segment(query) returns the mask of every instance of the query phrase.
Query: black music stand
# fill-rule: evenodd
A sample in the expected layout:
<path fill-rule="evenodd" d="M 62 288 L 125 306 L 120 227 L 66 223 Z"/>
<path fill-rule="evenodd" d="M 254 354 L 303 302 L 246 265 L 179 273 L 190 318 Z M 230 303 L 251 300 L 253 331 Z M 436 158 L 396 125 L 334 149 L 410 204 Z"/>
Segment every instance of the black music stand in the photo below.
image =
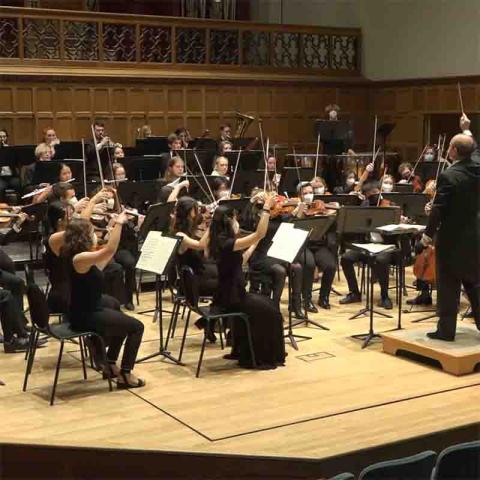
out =
<path fill-rule="evenodd" d="M 176 156 L 179 156 L 184 162 L 186 166 L 186 170 L 192 173 L 197 173 L 202 172 L 198 164 L 199 162 L 204 173 L 210 172 L 213 170 L 214 164 L 215 153 L 210 150 L 188 149 L 183 149 L 176 151 Z"/>
<path fill-rule="evenodd" d="M 341 239 L 344 234 L 368 234 L 375 231 L 379 227 L 391 224 L 398 224 L 400 219 L 400 207 L 358 207 L 344 206 L 339 211 L 337 215 L 337 233 Z M 365 307 L 359 310 L 359 312 L 351 317 L 350 320 L 355 319 L 367 313 L 380 315 L 386 318 L 392 318 L 392 316 L 373 309 L 373 295 L 370 299 L 367 291 Z M 367 288 L 370 287 L 367 282 Z M 369 266 L 367 261 L 367 268 Z"/>
<path fill-rule="evenodd" d="M 335 155 L 342 154 L 346 149 L 345 147 L 352 142 L 353 136 L 352 128 L 350 122 L 345 120 L 333 120 L 317 119 L 315 122 L 315 137 L 320 136 L 320 140 L 323 146 L 323 153 L 329 155 Z"/>
<path fill-rule="evenodd" d="M 263 151 L 259 150 L 242 150 L 240 156 L 239 164 L 238 169 L 245 171 L 254 171 L 261 168 L 263 169 L 265 166 L 263 156 Z M 238 150 L 236 151 L 226 152 L 224 156 L 229 159 L 229 163 L 232 169 L 235 168 L 238 156 Z"/>
<path fill-rule="evenodd" d="M 55 153 L 54 160 L 74 159 L 82 157 L 82 143 L 79 141 L 62 141 L 62 142 L 54 146 Z"/>
<path fill-rule="evenodd" d="M 118 194 L 124 204 L 137 209 L 142 213 L 145 211 L 145 207 L 151 205 L 155 204 L 157 197 L 157 192 L 158 180 L 151 180 L 149 181 L 128 181 L 118 182 Z"/>
<path fill-rule="evenodd" d="M 448 168 L 448 163 L 444 161 L 440 161 L 440 166 L 438 161 L 420 161 L 417 165 L 416 169 L 416 173 L 419 174 L 420 178 L 424 184 L 430 179 L 436 179 L 438 171 L 442 172 L 447 166 Z"/>
<path fill-rule="evenodd" d="M 137 139 L 135 147 L 138 153 L 142 155 L 157 155 L 161 153 L 169 152 L 168 137 L 160 136 L 155 137 L 150 137 L 143 139 Z"/>
<path fill-rule="evenodd" d="M 299 182 L 310 182 L 314 175 L 314 168 L 288 167 L 284 167 L 281 174 L 281 179 L 279 189 L 279 193 L 282 194 L 286 191 L 290 196 L 290 194 L 297 195 L 297 186 Z"/>
<path fill-rule="evenodd" d="M 166 166 L 162 157 L 150 155 L 152 156 L 144 156 L 124 157 L 121 162 L 125 169 L 126 177 L 132 181 L 139 181 L 154 180 L 160 178 L 164 173 Z"/>
<path fill-rule="evenodd" d="M 394 193 L 413 193 L 413 184 L 411 183 L 395 183 L 394 188 Z"/>
<path fill-rule="evenodd" d="M 32 185 L 49 184 L 54 184 L 58 182 L 61 165 L 58 161 L 37 161 L 35 164 L 32 180 Z"/>
<path fill-rule="evenodd" d="M 323 239 L 328 231 L 335 221 L 335 217 L 327 215 L 308 218 L 304 218 L 300 219 L 296 218 L 292 218 L 289 222 L 294 224 L 294 228 L 302 229 L 310 232 L 306 243 L 303 248 L 304 260 L 306 264 L 306 245 L 308 241 L 319 241 Z M 317 322 L 313 321 L 309 319 L 307 310 L 305 307 L 305 320 L 296 323 L 295 326 L 305 322 L 307 327 L 311 324 L 323 330 L 330 330 L 330 329 Z"/>
<path fill-rule="evenodd" d="M 352 195 L 346 194 L 342 194 L 322 195 L 314 194 L 314 200 L 320 200 L 326 203 L 338 203 L 342 206 L 360 206 L 361 201 L 358 195 L 350 194 Z"/>
<path fill-rule="evenodd" d="M 219 205 L 225 206 L 230 210 L 234 210 L 238 213 L 242 213 L 249 202 L 250 201 L 250 197 L 242 197 L 244 198 L 236 199 L 223 199 L 219 201 Z"/>
<path fill-rule="evenodd" d="M 164 343 L 163 324 L 163 312 L 172 313 L 163 310 L 162 291 L 162 283 L 163 285 L 162 277 L 164 278 L 168 275 L 168 271 L 175 257 L 178 248 L 182 240 L 182 237 L 171 237 L 167 237 L 176 240 L 175 245 L 170 252 L 168 260 L 165 265 L 162 272 L 156 272 L 155 289 L 155 302 L 154 317 L 153 322 L 155 323 L 158 319 L 159 331 L 159 347 L 158 351 L 137 360 L 136 363 L 139 363 L 161 356 L 179 365 L 183 365 L 178 359 L 173 356 L 170 352 L 166 350 Z"/>
<path fill-rule="evenodd" d="M 246 196 L 250 196 L 253 188 L 258 187 L 263 189 L 265 177 L 265 172 L 260 170 L 253 171 L 243 170 L 238 168 L 233 185 L 231 192 L 233 194 L 240 194 Z"/>
<path fill-rule="evenodd" d="M 387 193 L 383 192 L 382 197 L 391 201 L 397 206 L 401 208 L 403 215 L 410 218 L 425 217 L 425 205 L 429 202 L 429 197 L 427 194 L 417 193 Z"/>

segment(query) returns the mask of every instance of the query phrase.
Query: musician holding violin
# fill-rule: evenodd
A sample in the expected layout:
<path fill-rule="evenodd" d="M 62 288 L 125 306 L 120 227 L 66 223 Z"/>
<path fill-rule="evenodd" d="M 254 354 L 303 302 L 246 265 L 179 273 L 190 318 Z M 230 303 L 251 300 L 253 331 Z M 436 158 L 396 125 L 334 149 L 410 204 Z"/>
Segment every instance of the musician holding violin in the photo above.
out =
<path fill-rule="evenodd" d="M 439 175 L 431 211 L 426 229 L 421 241 L 424 246 L 435 244 L 437 273 L 437 308 L 439 319 L 436 331 L 427 334 L 430 338 L 445 341 L 454 341 L 460 294 L 462 285 L 470 302 L 473 316 L 478 329 L 480 329 L 480 219 L 479 211 L 480 199 L 480 164 L 477 160 L 478 151 L 477 145 L 470 132 L 470 119 L 463 113 L 460 120 L 460 128 L 464 133 L 454 136 L 450 142 L 447 156 L 454 164 Z"/>

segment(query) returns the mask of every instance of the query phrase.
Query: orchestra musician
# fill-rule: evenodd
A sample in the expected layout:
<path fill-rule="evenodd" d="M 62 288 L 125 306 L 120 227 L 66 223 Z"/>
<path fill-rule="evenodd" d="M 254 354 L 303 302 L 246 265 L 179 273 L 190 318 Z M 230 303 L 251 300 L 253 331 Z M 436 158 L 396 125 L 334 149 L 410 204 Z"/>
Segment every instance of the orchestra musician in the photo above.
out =
<path fill-rule="evenodd" d="M 183 149 L 182 141 L 174 132 L 167 137 L 167 140 L 169 151 L 165 152 L 160 155 L 160 172 L 166 172 L 169 163 L 172 158 L 178 156 L 177 152 Z"/>
<path fill-rule="evenodd" d="M 168 183 L 162 187 L 161 187 L 158 199 L 159 202 L 163 203 L 176 201 L 181 196 L 187 193 L 189 182 L 188 180 L 180 180 L 184 175 L 184 162 L 180 157 L 176 156 L 170 159 L 167 166 L 164 177 L 164 181 Z"/>
<path fill-rule="evenodd" d="M 51 127 L 47 127 L 43 130 L 43 134 L 42 141 L 48 145 L 52 148 L 52 159 L 55 155 L 55 146 L 59 144 L 60 144 L 60 140 L 57 136 L 56 131 Z"/>
<path fill-rule="evenodd" d="M 400 176 L 399 184 L 413 184 L 413 192 L 419 193 L 423 190 L 423 186 L 420 177 L 414 174 L 413 168 L 411 164 L 406 162 L 400 164 L 398 168 L 398 172 Z"/>
<path fill-rule="evenodd" d="M 275 199 L 273 195 L 266 195 L 259 222 L 255 231 L 247 236 L 239 237 L 239 225 L 233 210 L 221 205 L 215 209 L 207 235 L 202 238 L 211 257 L 216 260 L 218 273 L 218 286 L 213 299 L 212 308 L 219 312 L 240 312 L 248 315 L 251 330 L 253 345 L 257 368 L 262 369 L 272 369 L 285 364 L 285 345 L 283 337 L 283 320 L 281 312 L 272 300 L 262 295 L 246 292 L 242 265 L 246 263 L 260 240 L 265 237 L 268 227 L 270 211 Z M 238 360 L 239 367 L 252 368 L 252 361 L 245 329 L 242 323 L 238 322 L 233 331 L 233 347 L 232 352 L 227 358 Z"/>
<path fill-rule="evenodd" d="M 231 141 L 232 139 L 232 128 L 230 124 L 229 123 L 225 123 L 220 126 L 220 135 L 219 140 L 222 141 Z"/>
<path fill-rule="evenodd" d="M 224 141 L 220 142 L 218 150 L 218 155 L 221 156 L 225 155 L 226 152 L 229 152 L 233 150 L 233 146 L 232 142 L 228 141 Z"/>
<path fill-rule="evenodd" d="M 352 170 L 348 170 L 344 172 L 343 181 L 341 185 L 334 187 L 334 194 L 348 194 L 353 192 L 356 184 L 358 180 L 356 173 Z"/>
<path fill-rule="evenodd" d="M 5 128 L 1 128 L 0 131 L 0 148 L 9 146 L 8 139 L 8 133 L 6 129 Z"/>
<path fill-rule="evenodd" d="M 424 246 L 431 245 L 435 237 L 437 289 L 437 310 L 439 317 L 436 331 L 426 334 L 434 340 L 455 341 L 457 315 L 462 284 L 469 300 L 476 325 L 480 330 L 480 218 L 479 214 L 480 196 L 480 163 L 474 159 L 477 146 L 469 130 L 471 122 L 464 113 L 460 121 L 460 127 L 464 133 L 454 136 L 450 142 L 447 156 L 454 164 L 440 174 L 437 181 L 436 192 L 427 226 L 421 241 Z"/>
<path fill-rule="evenodd" d="M 229 178 L 229 162 L 227 157 L 222 156 L 218 156 L 215 160 L 214 167 L 211 174 L 213 176 L 222 176 L 228 178 Z"/>
<path fill-rule="evenodd" d="M 18 167 L 12 163 L 0 166 L 0 202 L 5 202 L 5 191 L 8 189 L 15 190 L 16 192 L 20 191 L 21 187 L 21 181 L 18 172 Z M 0 148 L 8 147 L 8 132 L 4 129 L 0 129 Z"/>
<path fill-rule="evenodd" d="M 67 225 L 65 232 L 59 232 L 53 235 L 50 240 L 53 250 L 58 251 L 64 256 L 69 266 L 71 293 L 69 312 L 68 316 L 71 327 L 80 331 L 92 331 L 102 336 L 108 346 L 107 355 L 107 365 L 96 365 L 104 370 L 105 375 L 117 379 L 117 389 L 139 388 L 145 386 L 145 381 L 135 376 L 132 372 L 141 343 L 144 329 L 143 323 L 136 319 L 116 309 L 106 308 L 102 305 L 101 295 L 104 281 L 103 271 L 113 257 L 119 245 L 123 226 L 127 221 L 127 214 L 123 212 L 113 218 L 108 242 L 104 246 L 97 249 L 97 239 L 92 225 L 87 219 L 76 219 Z M 122 345 L 125 341 L 124 350 L 120 368 L 116 364 Z M 93 355 L 94 360 L 98 359 L 99 355 Z"/>
<path fill-rule="evenodd" d="M 315 195 L 324 195 L 331 194 L 329 193 L 327 184 L 324 178 L 319 176 L 315 176 L 311 181 L 310 184 L 312 188 Z"/>
<path fill-rule="evenodd" d="M 181 143 L 181 149 L 188 149 L 189 147 L 189 143 L 190 143 L 192 139 L 189 132 L 187 128 L 183 127 L 182 127 L 175 129 L 175 135 L 177 136 Z"/>
<path fill-rule="evenodd" d="M 37 162 L 44 162 L 52 160 L 52 147 L 51 147 L 45 143 L 39 143 L 35 149 L 35 163 L 26 166 L 24 170 L 24 185 L 32 187 L 35 176 L 35 173 Z"/>
<path fill-rule="evenodd" d="M 97 159 L 97 150 L 99 155 L 102 168 L 103 178 L 112 180 L 110 165 L 111 160 L 110 149 L 116 146 L 105 133 L 105 128 L 104 123 L 96 119 L 93 125 L 94 134 L 94 138 L 90 139 L 85 142 L 86 170 L 86 176 L 89 181 L 100 181 L 100 174 Z"/>
<path fill-rule="evenodd" d="M 152 131 L 152 127 L 151 129 L 150 125 L 145 124 L 143 125 L 137 129 L 137 138 L 140 139 L 145 139 L 150 137 L 153 136 Z"/>

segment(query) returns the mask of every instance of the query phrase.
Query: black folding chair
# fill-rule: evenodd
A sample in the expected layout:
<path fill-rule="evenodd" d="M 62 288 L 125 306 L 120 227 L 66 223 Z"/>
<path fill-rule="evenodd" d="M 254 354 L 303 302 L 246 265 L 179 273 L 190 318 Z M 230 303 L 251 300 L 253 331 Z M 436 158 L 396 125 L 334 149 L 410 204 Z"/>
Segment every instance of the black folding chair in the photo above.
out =
<path fill-rule="evenodd" d="M 68 322 L 52 325 L 49 324 L 49 311 L 45 295 L 38 285 L 32 283 L 27 286 L 27 296 L 32 324 L 32 329 L 27 354 L 27 362 L 23 386 L 23 392 L 27 389 L 28 378 L 31 373 L 37 348 L 37 345 L 40 334 L 46 335 L 59 341 L 60 347 L 50 399 L 50 405 L 53 405 L 56 391 L 64 346 L 65 341 L 77 339 L 79 344 L 84 379 L 87 380 L 87 375 L 85 359 L 85 347 L 84 342 L 87 337 L 95 337 L 101 348 L 97 358 L 100 357 L 99 363 L 107 364 L 105 346 L 102 338 L 94 332 L 86 331 L 79 332 L 72 330 Z M 110 391 L 112 391 L 112 384 L 110 376 L 107 375 Z"/>
<path fill-rule="evenodd" d="M 249 318 L 245 313 L 239 312 L 220 313 L 212 311 L 210 306 L 199 306 L 199 294 L 198 279 L 190 267 L 184 266 L 180 271 L 180 277 L 181 283 L 185 297 L 186 304 L 189 309 L 204 319 L 206 323 L 202 345 L 196 373 L 196 377 L 199 377 L 207 339 L 207 333 L 212 323 L 218 320 L 223 321 L 227 318 L 231 318 L 233 323 L 236 321 L 240 321 L 244 323 L 246 330 L 248 342 L 252 363 L 252 367 L 256 369 L 256 364 L 250 325 Z M 183 351 L 188 325 L 186 320 L 182 341 L 181 352 Z"/>

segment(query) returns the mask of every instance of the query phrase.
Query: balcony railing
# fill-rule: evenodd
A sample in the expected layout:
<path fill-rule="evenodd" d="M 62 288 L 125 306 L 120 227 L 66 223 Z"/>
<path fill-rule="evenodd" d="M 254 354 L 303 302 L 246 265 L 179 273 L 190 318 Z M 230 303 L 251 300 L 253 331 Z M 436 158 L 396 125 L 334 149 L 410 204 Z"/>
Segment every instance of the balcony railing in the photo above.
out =
<path fill-rule="evenodd" d="M 349 29 L 259 24 L 255 23 L 128 15 L 0 7 L 0 64 L 35 65 L 42 61 L 42 65 L 111 67 L 118 64 L 125 68 L 152 68 L 162 69 L 174 67 L 204 70 L 264 71 L 272 73 L 291 72 L 298 74 L 329 76 L 360 76 L 361 34 L 360 29 Z"/>

